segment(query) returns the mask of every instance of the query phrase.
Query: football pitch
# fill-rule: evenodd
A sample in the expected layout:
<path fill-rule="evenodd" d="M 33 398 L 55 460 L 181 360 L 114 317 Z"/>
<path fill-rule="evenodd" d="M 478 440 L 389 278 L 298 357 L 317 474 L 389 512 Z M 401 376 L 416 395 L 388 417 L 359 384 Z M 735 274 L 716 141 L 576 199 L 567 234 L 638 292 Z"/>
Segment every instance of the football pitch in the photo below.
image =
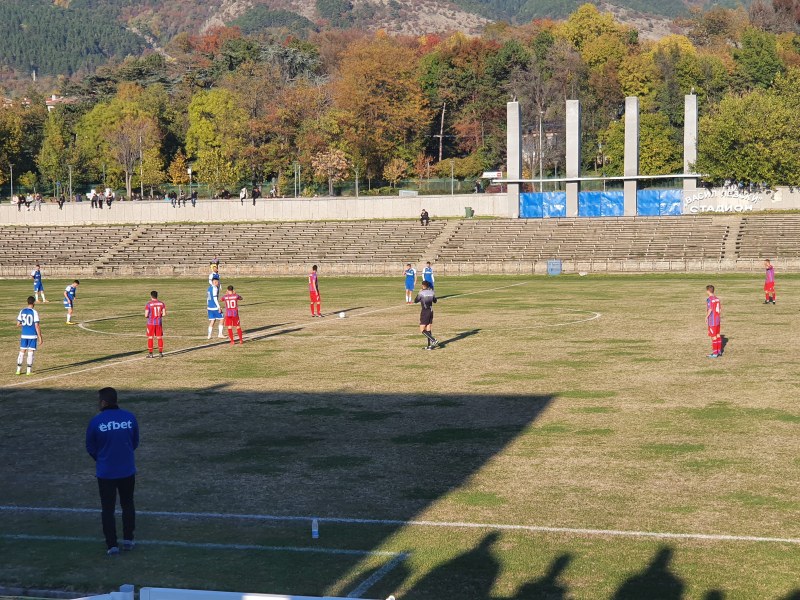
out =
<path fill-rule="evenodd" d="M 60 295 L 68 281 L 44 279 L 50 304 L 39 304 L 44 340 L 30 377 L 14 375 L 19 333 L 14 318 L 32 289 L 29 281 L 5 281 L 0 291 L 5 316 L 0 326 L 0 506 L 0 585 L 104 593 L 125 584 L 250 592 L 408 599 L 800 599 L 800 405 L 796 347 L 800 276 L 778 276 L 778 305 L 764 305 L 760 275 L 493 277 L 440 278 L 433 331 L 443 346 L 428 352 L 418 328 L 419 307 L 405 305 L 401 278 L 328 278 L 320 271 L 324 319 L 311 319 L 304 278 L 227 278 L 222 265 L 222 284 L 240 292 L 244 346 L 206 338 L 205 279 L 82 280 L 75 305 L 76 326 L 66 326 Z M 138 415 L 142 439 L 137 455 L 137 549 L 118 557 L 105 557 L 93 463 L 84 450 L 84 428 L 97 409 L 96 390 L 111 385 L 120 392 L 120 405 Z M 153 288 L 167 305 L 165 358 L 145 361 L 144 307 Z M 712 359 L 704 324 L 707 283 L 714 283 L 722 303 L 723 358 Z M 311 519 L 319 519 L 319 540 L 311 537 Z"/>

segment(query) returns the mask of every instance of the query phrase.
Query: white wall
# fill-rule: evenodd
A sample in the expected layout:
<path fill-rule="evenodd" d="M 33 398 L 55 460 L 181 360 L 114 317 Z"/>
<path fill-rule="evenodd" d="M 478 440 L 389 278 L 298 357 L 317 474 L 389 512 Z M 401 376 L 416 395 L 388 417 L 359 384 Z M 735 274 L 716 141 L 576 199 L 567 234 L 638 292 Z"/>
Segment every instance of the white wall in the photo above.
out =
<path fill-rule="evenodd" d="M 786 187 L 779 187 L 773 192 L 768 193 L 762 192 L 748 193 L 733 189 L 725 190 L 721 188 L 714 188 L 710 190 L 701 189 L 684 194 L 683 214 L 694 214 L 705 212 L 733 213 L 768 210 L 800 210 L 800 188 L 794 189 Z"/>
<path fill-rule="evenodd" d="M 518 206 L 509 202 L 507 194 L 466 194 L 459 195 L 404 197 L 323 198 L 307 199 L 258 199 L 255 207 L 250 200 L 241 205 L 239 200 L 202 200 L 193 208 L 189 202 L 186 207 L 173 208 L 169 202 L 115 202 L 110 209 L 92 209 L 88 202 L 67 203 L 61 211 L 55 203 L 45 203 L 40 211 L 27 210 L 24 206 L 20 212 L 16 206 L 4 203 L 0 207 L 0 225 L 75 225 L 92 224 L 190 222 L 239 222 L 382 219 L 417 218 L 424 207 L 432 217 L 464 217 L 466 206 L 473 207 L 476 216 L 517 217 Z"/>

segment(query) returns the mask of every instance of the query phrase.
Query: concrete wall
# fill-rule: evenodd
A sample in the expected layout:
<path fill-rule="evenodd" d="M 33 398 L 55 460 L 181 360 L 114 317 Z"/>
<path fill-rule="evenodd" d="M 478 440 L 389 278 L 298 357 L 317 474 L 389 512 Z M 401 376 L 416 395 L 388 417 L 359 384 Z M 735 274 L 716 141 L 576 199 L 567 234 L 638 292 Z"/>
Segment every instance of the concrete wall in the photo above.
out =
<path fill-rule="evenodd" d="M 684 192 L 683 214 L 695 214 L 703 212 L 736 213 L 769 210 L 800 210 L 800 188 L 779 187 L 773 192 L 760 192 L 750 193 L 746 191 L 741 192 L 733 188 L 727 190 L 722 188 L 700 189 L 688 193 Z"/>
<path fill-rule="evenodd" d="M 255 207 L 249 200 L 242 206 L 238 200 L 199 201 L 196 207 L 189 205 L 174 209 L 169 202 L 115 202 L 110 209 L 92 209 L 88 202 L 66 204 L 62 211 L 53 203 L 45 203 L 40 211 L 28 210 L 24 207 L 20 210 L 9 204 L 0 204 L 0 225 L 81 225 L 96 224 L 188 222 L 241 222 L 380 219 L 417 218 L 424 207 L 432 217 L 464 217 L 467 205 L 473 208 L 476 216 L 517 217 L 519 206 L 510 204 L 507 194 L 464 194 L 458 195 L 406 197 L 331 198 L 299 199 L 258 199 Z"/>

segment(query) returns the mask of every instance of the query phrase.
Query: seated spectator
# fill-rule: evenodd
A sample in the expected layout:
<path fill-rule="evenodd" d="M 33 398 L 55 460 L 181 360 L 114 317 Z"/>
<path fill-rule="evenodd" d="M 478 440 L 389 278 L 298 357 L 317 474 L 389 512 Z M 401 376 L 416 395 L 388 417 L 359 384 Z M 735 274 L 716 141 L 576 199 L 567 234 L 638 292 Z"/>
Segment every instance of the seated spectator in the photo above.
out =
<path fill-rule="evenodd" d="M 421 225 L 426 226 L 428 226 L 430 219 L 428 212 L 424 209 L 423 208 L 420 217 L 420 221 Z"/>

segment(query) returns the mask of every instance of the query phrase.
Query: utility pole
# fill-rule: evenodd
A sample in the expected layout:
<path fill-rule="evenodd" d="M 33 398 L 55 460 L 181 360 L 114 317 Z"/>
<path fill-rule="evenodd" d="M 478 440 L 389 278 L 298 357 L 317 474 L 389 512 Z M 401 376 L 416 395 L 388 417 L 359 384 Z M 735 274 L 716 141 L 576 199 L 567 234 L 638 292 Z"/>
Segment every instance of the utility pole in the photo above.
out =
<path fill-rule="evenodd" d="M 442 108 L 441 118 L 440 125 L 440 131 L 438 135 L 433 137 L 439 137 L 439 146 L 438 159 L 440 163 L 443 155 L 443 141 L 444 133 L 443 135 L 446 104 L 444 101 Z"/>
<path fill-rule="evenodd" d="M 72 176 L 72 166 L 68 164 L 69 180 L 69 190 L 70 200 L 71 202 L 73 197 Z"/>
<path fill-rule="evenodd" d="M 144 201 L 144 194 L 143 171 L 143 153 L 142 136 L 140 133 L 139 138 L 140 162 L 140 198 Z"/>
<path fill-rule="evenodd" d="M 451 195 L 454 195 L 454 159 L 450 158 L 451 174 Z"/>
<path fill-rule="evenodd" d="M 13 199 L 13 165 L 9 163 L 10 171 L 10 189 L 11 187 L 10 195 Z"/>
<path fill-rule="evenodd" d="M 357 199 L 359 196 L 359 168 L 357 165 L 355 168 L 355 193 Z"/>

